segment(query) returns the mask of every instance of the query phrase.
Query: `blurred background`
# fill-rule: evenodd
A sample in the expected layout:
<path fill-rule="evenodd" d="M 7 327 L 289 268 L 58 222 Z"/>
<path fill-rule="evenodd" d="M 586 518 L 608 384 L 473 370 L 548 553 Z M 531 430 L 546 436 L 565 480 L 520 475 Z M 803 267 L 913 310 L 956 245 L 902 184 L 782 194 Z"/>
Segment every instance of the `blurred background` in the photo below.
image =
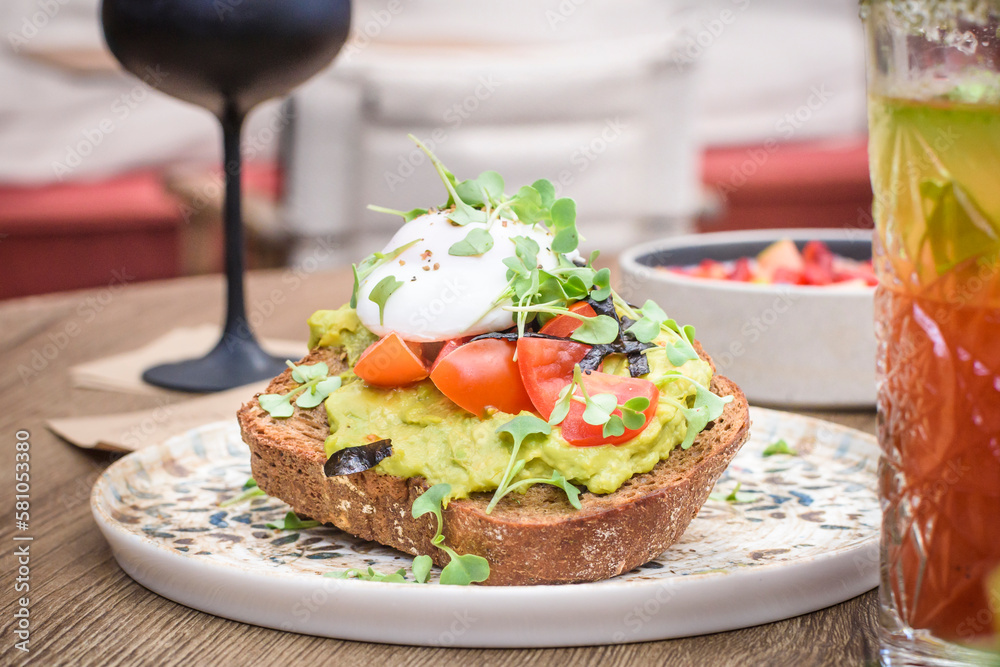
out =
<path fill-rule="evenodd" d="M 556 183 L 558 195 L 576 198 L 585 250 L 598 247 L 611 254 L 637 241 L 689 232 L 778 227 L 870 227 L 862 34 L 856 0 L 427 0 L 355 0 L 352 38 L 331 68 L 285 100 L 271 101 L 254 112 L 244 133 L 245 205 L 251 268 L 294 266 L 310 271 L 347 264 L 385 245 L 399 219 L 365 210 L 368 203 L 403 209 L 444 203 L 437 175 L 405 135 L 416 134 L 462 179 L 492 168 L 504 175 L 510 192 L 543 176 Z M 159 71 L 141 81 L 122 72 L 104 45 L 98 18 L 99 0 L 3 0 L 0 17 L 0 298 L 221 271 L 221 161 L 218 123 L 209 113 L 154 91 Z"/>

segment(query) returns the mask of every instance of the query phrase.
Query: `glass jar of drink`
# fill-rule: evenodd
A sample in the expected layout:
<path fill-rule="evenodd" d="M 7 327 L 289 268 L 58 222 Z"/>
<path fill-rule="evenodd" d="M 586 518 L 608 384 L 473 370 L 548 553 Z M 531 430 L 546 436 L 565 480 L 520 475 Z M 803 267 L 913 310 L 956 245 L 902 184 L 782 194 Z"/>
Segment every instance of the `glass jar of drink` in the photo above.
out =
<path fill-rule="evenodd" d="M 876 296 L 876 332 L 878 340 L 878 434 L 882 452 L 879 481 L 884 515 L 881 548 L 880 622 L 883 660 L 888 664 L 981 664 L 1000 658 L 1000 597 L 1000 159 L 1000 1 L 862 0 L 868 56 L 870 159 L 876 229 L 874 255 L 880 282 Z"/>

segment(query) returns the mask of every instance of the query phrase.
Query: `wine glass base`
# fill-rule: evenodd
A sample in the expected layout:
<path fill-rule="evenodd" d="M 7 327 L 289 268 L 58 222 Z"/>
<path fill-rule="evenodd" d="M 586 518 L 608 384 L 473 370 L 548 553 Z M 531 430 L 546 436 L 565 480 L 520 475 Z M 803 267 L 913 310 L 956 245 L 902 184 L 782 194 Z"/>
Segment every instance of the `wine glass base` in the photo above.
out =
<path fill-rule="evenodd" d="M 143 372 L 142 379 L 151 384 L 168 389 L 190 392 L 217 392 L 276 376 L 287 368 L 285 361 L 269 354 L 260 347 L 256 340 L 225 335 L 210 353 L 201 358 L 154 366 Z"/>

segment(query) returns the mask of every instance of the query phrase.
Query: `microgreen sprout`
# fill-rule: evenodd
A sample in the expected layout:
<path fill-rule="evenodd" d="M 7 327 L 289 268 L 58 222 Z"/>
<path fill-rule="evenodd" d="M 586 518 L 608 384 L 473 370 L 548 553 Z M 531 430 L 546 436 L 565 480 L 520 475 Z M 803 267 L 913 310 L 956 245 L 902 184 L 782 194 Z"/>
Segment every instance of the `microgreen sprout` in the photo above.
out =
<path fill-rule="evenodd" d="M 487 216 L 485 212 L 471 206 L 462 199 L 456 190 L 456 178 L 429 149 L 426 145 L 411 133 L 408 137 L 428 156 L 439 175 L 450 196 L 446 209 L 454 204 L 455 210 L 448 214 L 448 219 L 458 225 L 462 226 L 475 222 L 487 222 Z"/>
<path fill-rule="evenodd" d="M 511 436 L 513 443 L 511 455 L 494 495 L 486 509 L 486 513 L 490 514 L 501 499 L 513 491 L 536 484 L 548 484 L 563 489 L 571 505 L 580 510 L 579 490 L 567 481 L 561 473 L 554 470 L 550 478 L 531 478 L 513 482 L 514 478 L 522 471 L 526 463 L 524 459 L 517 459 L 519 450 L 524 440 L 531 435 L 547 435 L 552 431 L 549 424 L 533 415 L 523 414 L 514 418 L 497 429 L 497 433 L 505 433 Z"/>
<path fill-rule="evenodd" d="M 680 380 L 684 380 L 694 385 L 696 392 L 693 407 L 688 405 L 661 393 L 661 399 L 675 406 L 685 417 L 687 424 L 687 431 L 681 445 L 681 449 L 687 449 L 691 447 L 697 435 L 712 421 L 721 416 L 725 405 L 734 400 L 733 396 L 720 397 L 696 381 L 684 375 L 678 371 L 670 371 L 654 381 L 658 388 L 668 383 Z"/>
<path fill-rule="evenodd" d="M 377 252 L 373 253 L 357 264 L 352 265 L 354 283 L 350 305 L 351 308 L 357 308 L 357 299 L 361 283 L 379 266 L 395 259 L 406 250 L 419 242 L 424 241 L 421 237 L 400 246 L 387 253 Z M 414 209 L 411 213 L 419 209 Z"/>
<path fill-rule="evenodd" d="M 765 448 L 762 453 L 762 457 L 769 457 L 775 455 L 782 455 L 797 456 L 797 452 L 789 447 L 788 443 L 784 439 L 780 439 Z"/>
<path fill-rule="evenodd" d="M 490 250 L 494 245 L 494 240 L 489 230 L 477 227 L 470 230 L 462 241 L 454 243 L 449 249 L 449 255 L 456 256 L 474 256 L 481 255 Z"/>
<path fill-rule="evenodd" d="M 264 496 L 266 495 L 263 490 L 259 488 L 255 480 L 251 477 L 244 483 L 242 492 L 236 496 L 220 503 L 218 507 L 228 507 L 256 497 Z"/>
<path fill-rule="evenodd" d="M 302 520 L 294 511 L 289 511 L 280 523 L 267 523 L 266 527 L 278 530 L 302 530 L 319 526 L 321 522 L 313 520 Z"/>
<path fill-rule="evenodd" d="M 443 501 L 451 492 L 451 484 L 444 483 L 432 486 L 414 501 L 411 510 L 414 519 L 433 512 L 437 521 L 437 529 L 431 541 L 433 545 L 447 553 L 451 561 L 442 570 L 440 577 L 440 584 L 464 585 L 485 581 L 489 575 L 489 563 L 480 556 L 472 554 L 460 555 L 444 543 L 442 508 Z M 421 560 L 420 571 L 429 573 L 429 556 L 417 556 Z M 414 568 L 418 566 L 415 558 Z"/>
<path fill-rule="evenodd" d="M 640 430 L 646 423 L 645 411 L 649 408 L 650 403 L 648 398 L 640 396 L 629 399 L 623 404 L 619 404 L 617 395 L 606 393 L 590 395 L 586 389 L 580 365 L 574 367 L 574 379 L 561 390 L 548 422 L 551 425 L 559 424 L 566 418 L 574 401 L 584 404 L 583 420 L 590 425 L 603 427 L 602 433 L 604 437 L 616 437 L 624 434 L 626 430 Z M 580 391 L 580 397 L 575 392 L 578 387 Z M 622 414 L 615 414 L 616 410 Z"/>
<path fill-rule="evenodd" d="M 403 282 L 391 275 L 387 275 L 374 286 L 371 291 L 368 298 L 378 306 L 379 310 L 379 321 L 380 325 L 384 324 L 384 312 L 386 301 L 398 288 L 402 286 Z"/>
<path fill-rule="evenodd" d="M 710 493 L 709 497 L 711 500 L 722 501 L 732 504 L 740 504 L 756 502 L 759 498 L 752 494 L 740 491 L 741 486 L 741 482 L 737 482 L 733 490 L 728 495 L 723 491 Z"/>
<path fill-rule="evenodd" d="M 651 343 L 660 335 L 662 326 L 668 318 L 664 312 L 656 303 L 651 300 L 647 300 L 643 307 L 638 311 L 641 317 L 625 330 L 641 342 Z"/>
<path fill-rule="evenodd" d="M 405 573 L 405 569 L 401 568 L 393 573 L 387 574 L 377 572 L 370 566 L 365 570 L 352 568 L 344 571 L 332 572 L 324 573 L 324 577 L 343 579 L 358 579 L 367 581 L 371 581 L 391 583 L 404 583 L 406 580 Z"/>
<path fill-rule="evenodd" d="M 272 417 L 280 419 L 291 417 L 294 412 L 291 402 L 292 397 L 299 396 L 295 403 L 299 408 L 308 409 L 317 407 L 333 392 L 340 388 L 342 381 L 340 376 L 329 376 L 329 368 L 325 362 L 308 365 L 296 365 L 290 361 L 285 362 L 292 370 L 292 379 L 302 384 L 284 394 L 262 394 L 258 399 L 261 407 Z"/>
<path fill-rule="evenodd" d="M 516 313 L 544 313 L 556 315 L 566 315 L 578 319 L 581 323 L 570 336 L 574 340 L 589 344 L 609 344 L 618 338 L 620 331 L 618 322 L 612 317 L 605 315 L 599 315 L 591 317 L 574 312 L 567 308 L 554 305 L 554 301 L 549 303 L 527 306 L 509 306 L 504 309 Z"/>
<path fill-rule="evenodd" d="M 400 216 L 404 218 L 404 222 L 409 222 L 419 217 L 428 213 L 428 209 L 416 208 L 409 211 L 404 211 L 373 205 L 368 205 L 367 208 L 372 211 L 377 212 Z"/>
<path fill-rule="evenodd" d="M 680 337 L 671 345 L 666 346 L 666 350 L 668 359 L 673 366 L 678 367 L 691 360 L 695 360 L 700 359 L 694 347 L 695 333 L 695 328 L 690 325 L 679 325 L 674 319 L 667 319 L 663 324 L 668 329 L 674 332 Z"/>

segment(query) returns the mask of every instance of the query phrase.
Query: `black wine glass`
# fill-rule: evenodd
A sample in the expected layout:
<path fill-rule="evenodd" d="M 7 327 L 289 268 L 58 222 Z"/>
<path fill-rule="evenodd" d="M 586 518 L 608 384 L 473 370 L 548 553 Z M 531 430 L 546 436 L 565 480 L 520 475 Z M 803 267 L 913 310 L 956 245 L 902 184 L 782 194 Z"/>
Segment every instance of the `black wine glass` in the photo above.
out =
<path fill-rule="evenodd" d="M 222 390 L 276 375 L 285 367 L 283 361 L 264 352 L 253 334 L 245 315 L 244 282 L 244 245 L 241 212 L 241 172 L 240 133 L 247 114 L 259 102 L 286 94 L 328 65 L 340 50 L 348 35 L 351 15 L 351 0 L 102 0 L 101 15 L 105 38 L 111 51 L 126 69 L 164 93 L 206 108 L 218 117 L 223 131 L 226 189 L 224 212 L 227 312 L 222 338 L 206 357 L 152 367 L 144 372 L 143 379 L 155 385 L 185 391 L 206 392 Z"/>

